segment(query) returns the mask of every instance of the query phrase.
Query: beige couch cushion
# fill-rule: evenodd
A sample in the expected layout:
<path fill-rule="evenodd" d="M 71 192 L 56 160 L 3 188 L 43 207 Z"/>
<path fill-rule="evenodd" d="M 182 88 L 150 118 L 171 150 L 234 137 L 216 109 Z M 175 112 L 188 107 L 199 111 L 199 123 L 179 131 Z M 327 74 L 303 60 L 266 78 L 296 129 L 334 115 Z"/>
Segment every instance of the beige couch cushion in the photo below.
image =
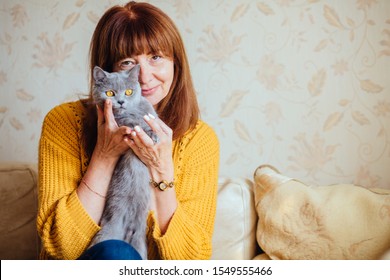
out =
<path fill-rule="evenodd" d="M 384 190 L 377 192 L 349 184 L 343 184 L 324 186 L 308 186 L 303 183 L 276 173 L 271 169 L 267 167 L 257 169 L 255 175 L 255 197 L 256 207 L 259 217 L 257 232 L 257 240 L 259 244 L 271 259 L 380 259 L 386 250 L 390 248 L 390 190 Z"/>
<path fill-rule="evenodd" d="M 37 259 L 39 252 L 39 240 L 36 229 L 37 199 L 37 174 L 35 165 L 12 163 L 0 163 L 0 248 L 0 259 Z"/>
<path fill-rule="evenodd" d="M 213 252 L 211 259 L 222 260 L 252 259 L 256 254 L 258 247 L 256 241 L 256 231 L 257 215 L 254 207 L 253 184 L 250 180 L 235 178 L 219 178 L 217 209 L 213 239 Z"/>

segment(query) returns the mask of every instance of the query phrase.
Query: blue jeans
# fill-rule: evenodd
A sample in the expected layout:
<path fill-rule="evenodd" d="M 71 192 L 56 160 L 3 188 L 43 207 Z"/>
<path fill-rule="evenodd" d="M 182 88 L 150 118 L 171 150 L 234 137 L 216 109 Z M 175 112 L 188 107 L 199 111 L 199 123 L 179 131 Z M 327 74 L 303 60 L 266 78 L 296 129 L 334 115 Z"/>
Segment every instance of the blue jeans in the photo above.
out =
<path fill-rule="evenodd" d="M 105 240 L 93 246 L 85 251 L 77 260 L 140 260 L 142 259 L 139 253 L 129 244 L 123 241 L 119 240 Z"/>

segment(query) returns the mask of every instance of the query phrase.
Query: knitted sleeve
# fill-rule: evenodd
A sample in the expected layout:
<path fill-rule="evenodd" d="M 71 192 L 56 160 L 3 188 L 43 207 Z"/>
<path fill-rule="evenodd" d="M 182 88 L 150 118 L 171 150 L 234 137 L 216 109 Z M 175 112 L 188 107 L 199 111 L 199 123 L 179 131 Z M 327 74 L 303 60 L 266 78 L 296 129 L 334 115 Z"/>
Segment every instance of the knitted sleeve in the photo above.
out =
<path fill-rule="evenodd" d="M 212 129 L 204 123 L 200 121 L 194 131 L 185 136 L 179 141 L 175 142 L 173 154 L 175 169 L 175 188 L 178 201 L 178 206 L 169 224 L 167 231 L 162 236 L 153 212 L 148 219 L 149 233 L 149 258 L 174 259 L 209 259 L 212 252 L 212 248 L 211 244 L 215 218 L 219 160 L 219 143 L 216 135 Z"/>
<path fill-rule="evenodd" d="M 99 229 L 84 209 L 79 200 L 76 191 L 79 181 L 82 176 L 82 165 L 80 141 L 80 103 L 75 102 L 61 105 L 51 110 L 44 119 L 39 146 L 39 205 L 37 221 L 37 228 L 42 240 L 44 258 L 67 259 L 76 259 L 87 247 L 91 239 Z"/>

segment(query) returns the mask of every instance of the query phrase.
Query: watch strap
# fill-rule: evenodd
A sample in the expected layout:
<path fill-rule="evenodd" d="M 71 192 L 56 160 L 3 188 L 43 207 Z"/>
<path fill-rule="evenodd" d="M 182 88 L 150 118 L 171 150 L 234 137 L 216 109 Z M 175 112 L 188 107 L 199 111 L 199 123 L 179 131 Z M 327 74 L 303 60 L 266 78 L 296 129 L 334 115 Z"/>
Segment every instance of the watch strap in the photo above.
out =
<path fill-rule="evenodd" d="M 154 187 L 159 189 L 160 191 L 164 191 L 168 189 L 169 188 L 173 188 L 174 186 L 174 182 L 169 182 L 165 180 L 159 181 L 161 182 L 157 182 L 152 179 L 151 178 L 150 182 Z"/>

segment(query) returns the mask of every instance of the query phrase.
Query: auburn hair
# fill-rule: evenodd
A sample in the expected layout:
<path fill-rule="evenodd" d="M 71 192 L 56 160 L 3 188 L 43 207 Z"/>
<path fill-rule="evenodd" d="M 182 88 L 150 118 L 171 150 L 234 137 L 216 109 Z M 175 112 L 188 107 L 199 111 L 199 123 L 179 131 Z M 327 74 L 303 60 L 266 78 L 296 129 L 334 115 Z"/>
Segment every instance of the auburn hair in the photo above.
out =
<path fill-rule="evenodd" d="M 87 110 L 83 122 L 83 128 L 82 139 L 88 155 L 90 156 L 96 144 L 97 132 L 97 121 L 96 108 L 92 105 L 93 67 L 98 66 L 109 72 L 113 71 L 114 64 L 123 59 L 142 54 L 162 54 L 166 57 L 172 59 L 174 64 L 174 74 L 172 84 L 166 97 L 155 106 L 158 115 L 173 131 L 173 139 L 175 140 L 181 137 L 190 129 L 194 128 L 199 118 L 199 109 L 193 84 L 188 61 L 183 41 L 175 24 L 162 10 L 150 4 L 131 1 L 123 6 L 113 6 L 105 12 L 97 24 L 91 40 L 89 54 L 90 58 L 89 89 L 89 98 L 82 100 Z"/>

